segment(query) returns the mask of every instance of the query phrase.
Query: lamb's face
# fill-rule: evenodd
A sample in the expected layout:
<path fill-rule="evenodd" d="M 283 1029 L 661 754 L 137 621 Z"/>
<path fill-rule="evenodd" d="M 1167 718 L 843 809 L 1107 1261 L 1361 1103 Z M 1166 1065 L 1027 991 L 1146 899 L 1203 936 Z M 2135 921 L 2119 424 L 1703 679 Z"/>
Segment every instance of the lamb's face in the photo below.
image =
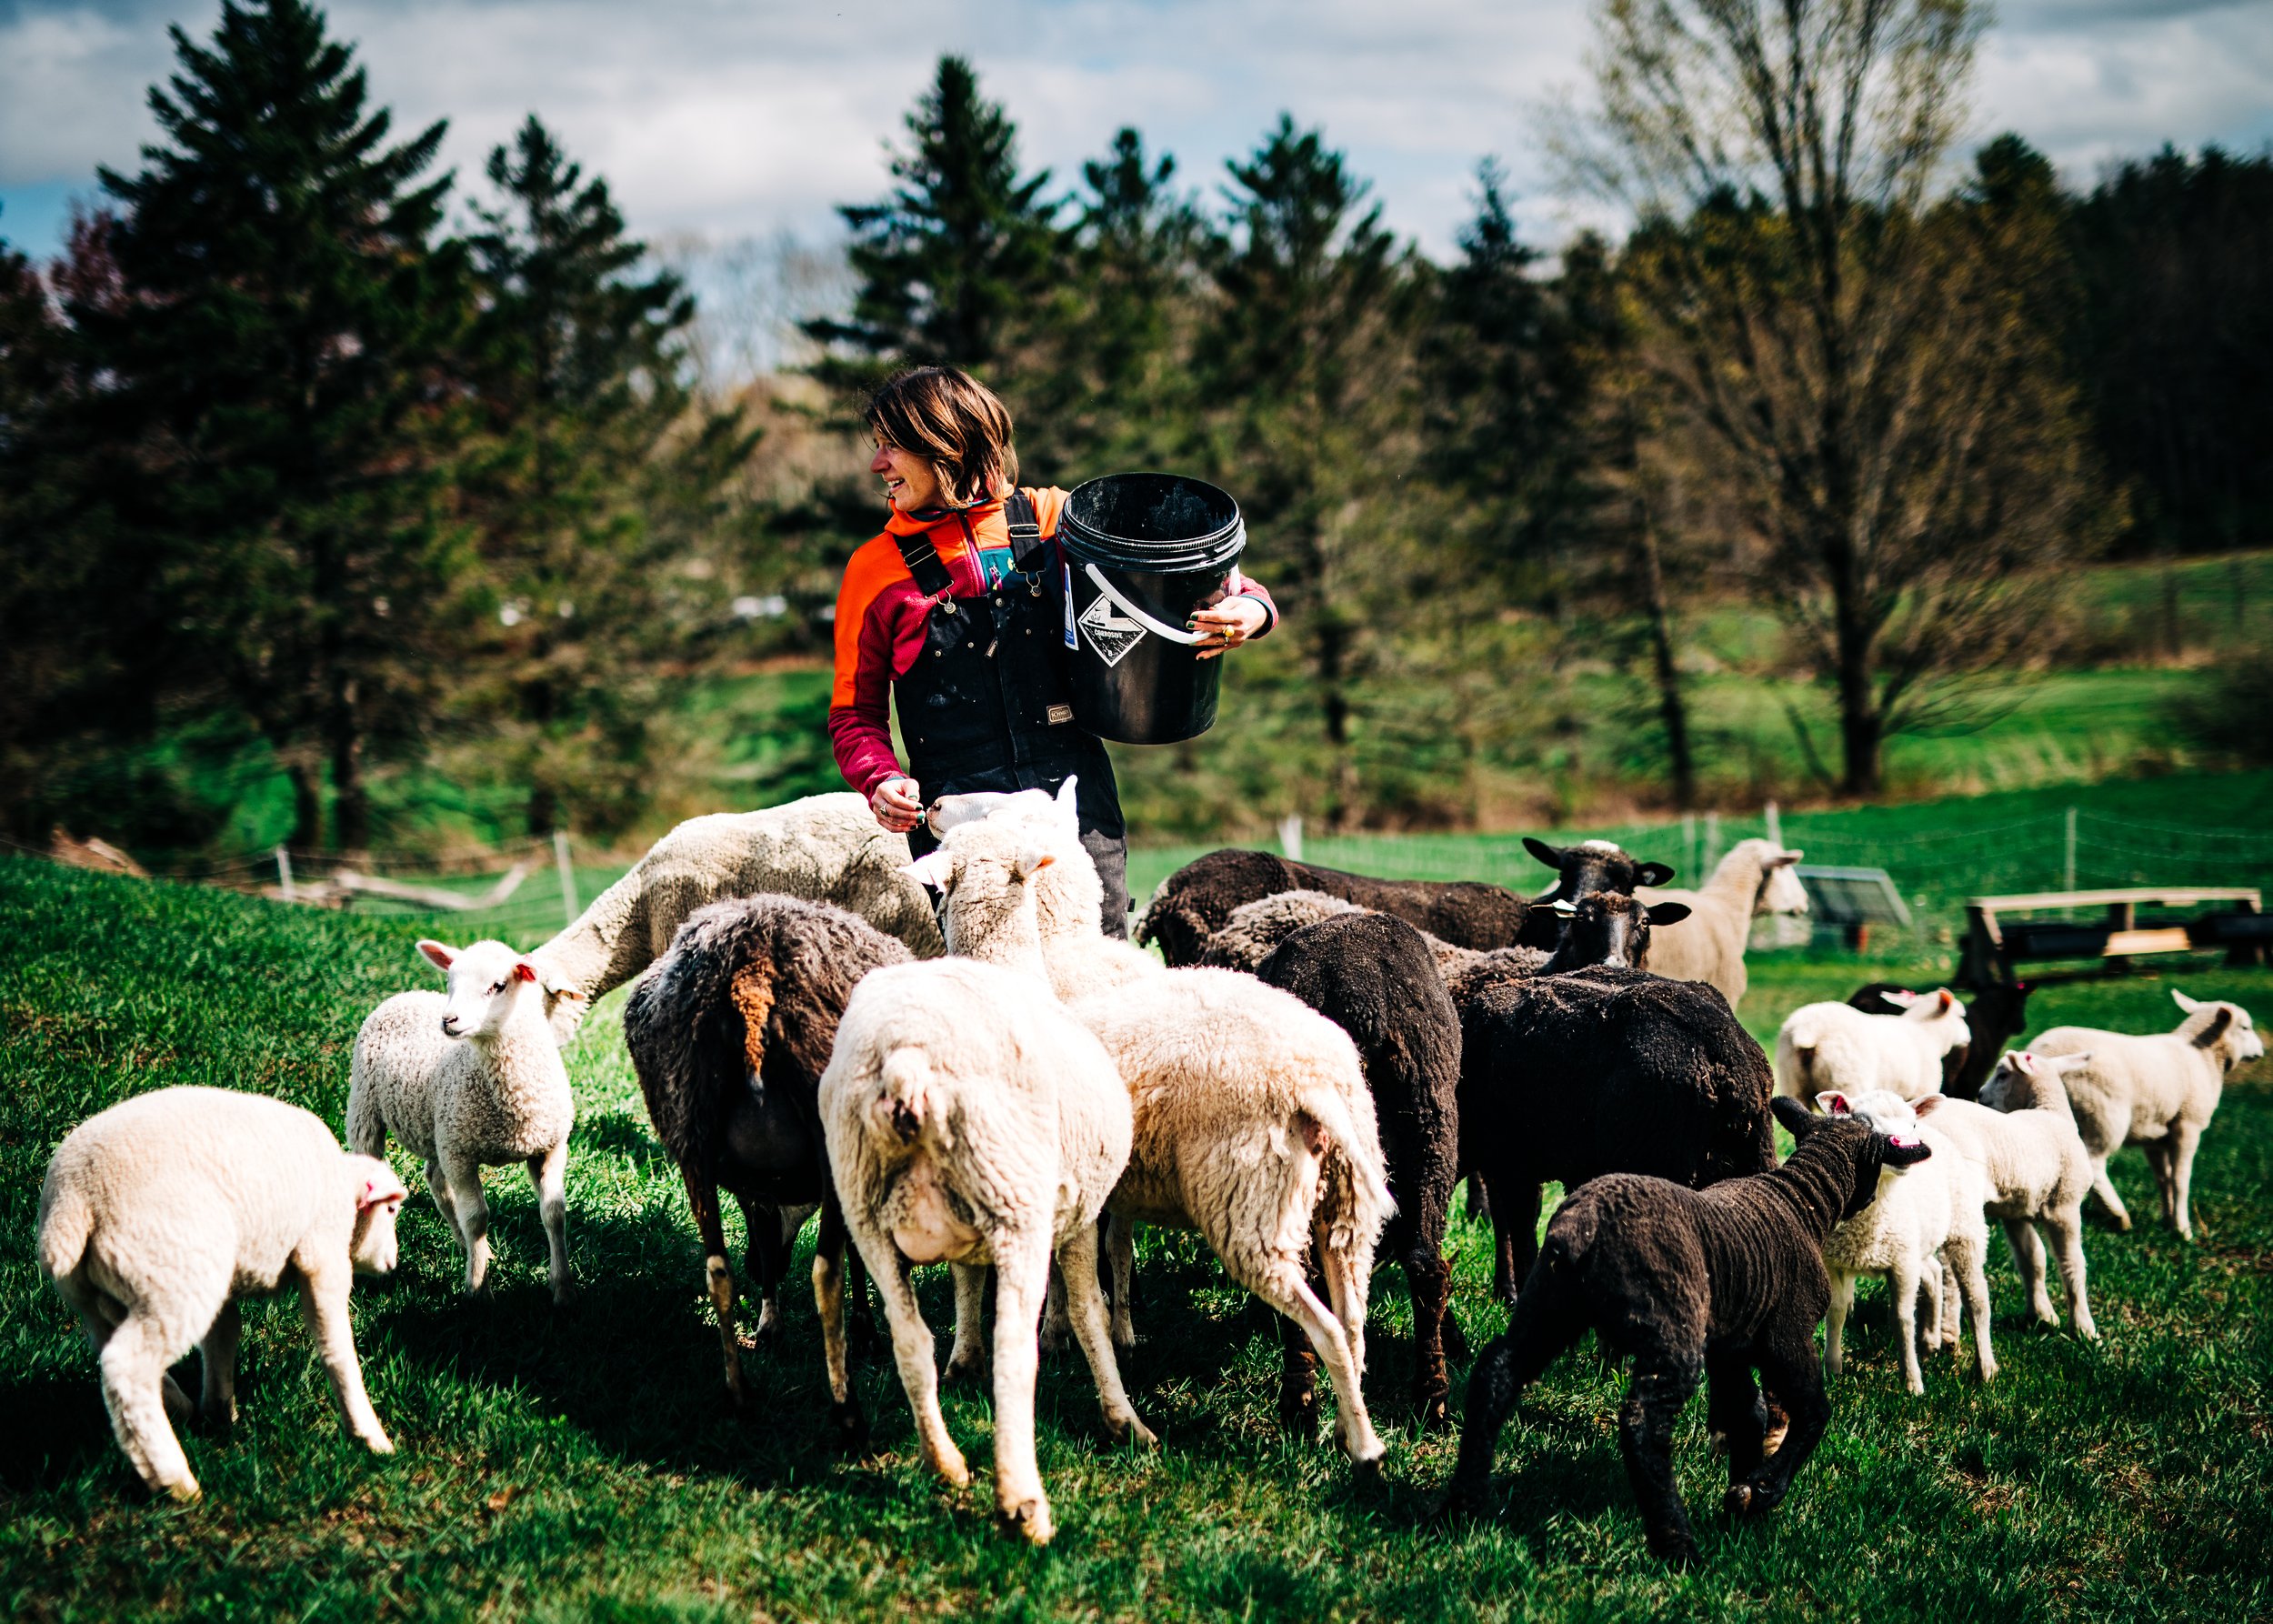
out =
<path fill-rule="evenodd" d="M 2002 1054 L 1980 1090 L 1978 1102 L 1991 1109 L 2006 1112 L 2065 1105 L 2063 1074 L 2082 1067 L 2091 1059 L 2090 1052 L 2057 1056 L 2039 1056 L 2025 1049 Z"/>
<path fill-rule="evenodd" d="M 546 999 L 536 966 L 506 945 L 494 940 L 478 941 L 463 949 L 453 949 L 439 942 L 426 940 L 417 944 L 420 953 L 445 971 L 447 977 L 441 1029 L 447 1038 L 476 1038 L 496 1032 L 512 1015 L 522 998 Z"/>
<path fill-rule="evenodd" d="M 2265 1048 L 2249 1014 L 2236 1003 L 2198 1001 L 2174 988 L 2171 995 L 2178 1006 L 2189 1017 L 2206 1009 L 2212 1012 L 2211 1024 L 2195 1041 L 2218 1052 L 2226 1071 L 2265 1055 Z"/>
<path fill-rule="evenodd" d="M 1032 830 L 1018 821 L 985 818 L 954 828 L 937 850 L 910 864 L 907 872 L 945 897 L 945 936 L 950 953 L 977 953 L 1013 932 L 1039 934 L 1029 881 L 1055 859 L 1036 840 Z"/>
<path fill-rule="evenodd" d="M 1535 837 L 1525 837 L 1524 846 L 1539 861 L 1559 872 L 1556 884 L 1539 895 L 1538 900 L 1577 902 L 1586 897 L 1600 893 L 1630 894 L 1637 886 L 1664 886 L 1674 877 L 1674 868 L 1663 863 L 1639 861 L 1609 840 L 1588 840 L 1560 849 Z"/>
<path fill-rule="evenodd" d="M 933 836 L 943 840 L 954 828 L 982 820 L 1054 820 L 1078 838 L 1076 797 L 1077 776 L 1068 777 L 1055 794 L 1039 788 L 1008 792 L 976 792 L 938 797 L 925 812 L 926 823 Z"/>
<path fill-rule="evenodd" d="M 1796 867 L 1804 854 L 1798 849 L 1770 849 L 1764 861 L 1764 882 L 1756 905 L 1756 912 L 1767 914 L 1804 915 L 1809 911 L 1809 899 L 1805 887 L 1797 875 Z"/>
<path fill-rule="evenodd" d="M 1841 1214 L 1842 1221 L 1863 1211 L 1889 1189 L 1895 1180 L 1917 1163 L 1929 1158 L 1932 1151 L 1918 1136 L 1917 1116 L 1909 1104 L 1889 1091 L 1875 1090 L 1853 1099 L 1834 1090 L 1818 1096 L 1815 1104 L 1821 1118 L 1827 1118 L 1827 1128 L 1860 1128 L 1867 1137 L 1857 1153 L 1855 1181 Z"/>
<path fill-rule="evenodd" d="M 350 1243 L 350 1259 L 355 1273 L 380 1278 L 392 1273 L 397 1263 L 396 1219 L 408 1190 L 386 1162 L 368 1157 L 350 1155 L 350 1180 L 355 1190 L 356 1216 Z"/>

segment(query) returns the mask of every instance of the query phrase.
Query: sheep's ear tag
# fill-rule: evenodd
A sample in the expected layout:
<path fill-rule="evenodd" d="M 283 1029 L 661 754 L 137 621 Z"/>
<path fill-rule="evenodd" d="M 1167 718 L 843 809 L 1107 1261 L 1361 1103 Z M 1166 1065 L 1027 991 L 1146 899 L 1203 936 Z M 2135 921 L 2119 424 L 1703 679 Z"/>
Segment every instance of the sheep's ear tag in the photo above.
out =
<path fill-rule="evenodd" d="M 1552 905 L 1554 912 L 1566 917 L 1574 917 L 1577 910 L 1577 905 L 1569 899 L 1558 898 Z"/>
<path fill-rule="evenodd" d="M 538 978 L 537 974 L 534 967 L 526 961 L 516 961 L 514 967 L 513 977 L 520 981 L 535 983 Z"/>
<path fill-rule="evenodd" d="M 1837 1091 L 1827 1091 L 1817 1096 L 1817 1103 L 1823 1107 L 1827 1114 L 1834 1117 L 1846 1117 L 1852 1114 L 1851 1104 L 1845 1094 Z"/>
<path fill-rule="evenodd" d="M 401 1201 L 406 1198 L 407 1191 L 398 1181 L 389 1180 L 384 1183 L 377 1178 L 366 1178 L 357 1202 L 357 1211 L 365 1211 L 380 1205 Z"/>
<path fill-rule="evenodd" d="M 2029 1051 L 2013 1051 L 2008 1057 L 2015 1068 L 2024 1074 L 2033 1077 L 2038 1074 L 2038 1058 Z"/>

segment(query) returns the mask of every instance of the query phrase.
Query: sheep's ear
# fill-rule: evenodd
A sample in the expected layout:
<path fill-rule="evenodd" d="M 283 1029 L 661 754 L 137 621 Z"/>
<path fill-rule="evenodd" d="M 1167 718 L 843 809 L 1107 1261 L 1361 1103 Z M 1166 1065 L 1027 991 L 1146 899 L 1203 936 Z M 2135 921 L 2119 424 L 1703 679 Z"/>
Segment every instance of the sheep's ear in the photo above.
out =
<path fill-rule="evenodd" d="M 1886 988 L 1878 995 L 1886 1001 L 1908 1009 L 1917 1003 L 1920 995 L 1914 991 L 1899 988 Z"/>
<path fill-rule="evenodd" d="M 2229 1007 L 2218 1007 L 2211 1021 L 2191 1040 L 2196 1047 L 2206 1048 L 2215 1046 L 2234 1024 L 2234 1010 Z"/>
<path fill-rule="evenodd" d="M 1641 862 L 1636 866 L 1636 885 L 1659 887 L 1669 883 L 1675 876 L 1676 870 L 1671 865 L 1657 862 Z"/>
<path fill-rule="evenodd" d="M 1836 1090 L 1818 1091 L 1814 1103 L 1823 1114 L 1833 1117 L 1845 1117 L 1852 1115 L 1852 1105 L 1847 1096 L 1843 1092 Z"/>
<path fill-rule="evenodd" d="M 2171 995 L 2176 1004 L 2182 1011 L 2190 1014 L 2203 1007 L 2201 1001 L 2191 997 L 2175 987 L 2171 989 Z"/>
<path fill-rule="evenodd" d="M 903 870 L 931 889 L 945 892 L 951 888 L 954 877 L 954 859 L 946 850 L 936 850 L 906 865 Z"/>
<path fill-rule="evenodd" d="M 1885 1164 L 1898 1168 L 1909 1167 L 1929 1158 L 1932 1153 L 1930 1148 L 1922 1141 L 1903 1137 L 1888 1136 L 1882 1159 Z"/>
<path fill-rule="evenodd" d="M 1688 905 L 1671 902 L 1652 905 L 1645 911 L 1652 927 L 1662 927 L 1677 923 L 1691 917 L 1692 910 Z"/>
<path fill-rule="evenodd" d="M 2028 1050 L 2009 1051 L 2002 1059 L 2009 1063 L 2013 1069 L 2028 1076 L 2034 1077 L 2039 1075 L 2039 1058 Z"/>
<path fill-rule="evenodd" d="M 2092 1050 L 2067 1055 L 2052 1057 L 2030 1057 L 2040 1068 L 2057 1074 L 2077 1069 L 2088 1064 L 2092 1058 Z"/>
<path fill-rule="evenodd" d="M 1559 870 L 1563 864 L 1564 853 L 1559 849 L 1536 837 L 1527 836 L 1523 840 L 1524 847 L 1539 861 L 1547 867 Z"/>
<path fill-rule="evenodd" d="M 1771 1111 L 1779 1124 L 1797 1140 L 1802 1140 L 1816 1128 L 1820 1120 L 1797 1100 L 1787 1096 L 1772 1097 L 1769 1103 Z"/>
<path fill-rule="evenodd" d="M 1059 787 L 1055 798 L 1056 807 L 1069 817 L 1076 816 L 1076 793 L 1077 775 L 1069 775 Z"/>
<path fill-rule="evenodd" d="M 1937 989 L 1937 1014 L 1948 1012 L 1956 1003 L 1954 996 L 1947 987 Z"/>
<path fill-rule="evenodd" d="M 456 950 L 439 941 L 429 939 L 421 939 L 416 944 L 416 950 L 438 967 L 446 972 L 453 963 L 456 955 Z"/>
<path fill-rule="evenodd" d="M 359 1212 L 390 1201 L 406 1200 L 408 1191 L 400 1179 L 389 1171 L 367 1174 L 362 1181 L 355 1207 Z"/>
<path fill-rule="evenodd" d="M 1945 1097 L 1938 1092 L 1923 1096 L 1913 1103 L 1914 1114 L 1922 1118 L 1930 1116 L 1945 1102 Z"/>
<path fill-rule="evenodd" d="M 1056 859 L 1051 852 L 1040 847 L 1030 847 L 1018 853 L 1015 867 L 1017 878 L 1024 880 L 1054 864 Z"/>
<path fill-rule="evenodd" d="M 1577 904 L 1568 898 L 1557 898 L 1551 904 L 1552 911 L 1566 918 L 1574 917 L 1577 910 Z"/>
<path fill-rule="evenodd" d="M 1767 866 L 1772 868 L 1797 865 L 1804 856 L 1804 851 L 1797 848 L 1790 848 L 1780 851 L 1777 856 L 1770 859 Z"/>

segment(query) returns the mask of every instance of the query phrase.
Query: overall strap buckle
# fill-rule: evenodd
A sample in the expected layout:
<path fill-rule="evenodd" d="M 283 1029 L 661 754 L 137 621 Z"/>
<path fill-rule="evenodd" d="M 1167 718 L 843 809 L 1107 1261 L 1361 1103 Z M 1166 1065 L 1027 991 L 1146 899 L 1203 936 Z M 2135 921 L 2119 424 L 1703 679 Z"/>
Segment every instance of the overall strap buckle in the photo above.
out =
<path fill-rule="evenodd" d="M 952 598 L 953 582 L 951 574 L 938 556 L 928 533 L 925 531 L 912 536 L 896 536 L 894 539 L 904 564 L 908 569 L 920 593 L 951 614 L 956 611 Z"/>

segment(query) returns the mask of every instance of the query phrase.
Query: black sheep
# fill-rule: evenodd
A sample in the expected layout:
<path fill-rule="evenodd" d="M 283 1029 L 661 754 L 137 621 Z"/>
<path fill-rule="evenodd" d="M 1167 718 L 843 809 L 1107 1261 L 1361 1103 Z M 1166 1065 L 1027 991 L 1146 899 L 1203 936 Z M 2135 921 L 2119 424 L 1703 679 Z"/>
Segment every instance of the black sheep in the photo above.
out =
<path fill-rule="evenodd" d="M 1975 1100 L 2007 1045 L 2027 1028 L 2026 1002 L 2034 984 L 2024 981 L 2008 985 L 1996 984 L 1966 990 L 1966 1021 L 1972 1037 L 1969 1043 L 1954 1047 L 1944 1055 L 1941 1093 L 1954 1098 Z M 1847 1001 L 1851 1007 L 1870 1014 L 1904 1015 L 1909 1007 L 1888 998 L 1887 993 L 1916 991 L 1896 983 L 1873 982 L 1857 990 Z"/>
<path fill-rule="evenodd" d="M 1445 1420 L 1449 1384 L 1445 1366 L 1445 1333 L 1450 1279 L 1443 1248 L 1449 1205 L 1457 1177 L 1458 1139 L 1456 1098 L 1459 1071 L 1459 1024 L 1427 939 L 1410 924 L 1386 914 L 1361 911 L 1329 917 L 1296 930 L 1254 972 L 1265 982 L 1292 993 L 1347 1031 L 1358 1050 L 1374 1105 L 1396 1212 L 1383 1234 L 1378 1258 L 1402 1263 L 1413 1305 L 1416 1338 L 1415 1403 L 1425 1425 Z M 1291 1320 L 1286 1321 L 1287 1375 L 1282 1388 L 1282 1408 L 1291 1427 L 1316 1413 L 1316 1356 Z"/>
<path fill-rule="evenodd" d="M 1784 1167 L 1697 1190 L 1646 1175 L 1609 1175 L 1577 1189 L 1556 1214 L 1504 1335 L 1485 1349 L 1475 1369 L 1447 1510 L 1474 1513 L 1487 1499 L 1494 1449 L 1507 1415 L 1526 1386 L 1590 1328 L 1611 1358 L 1632 1357 L 1632 1375 L 1618 1420 L 1621 1448 L 1652 1551 L 1678 1565 L 1695 1561 L 1698 1550 L 1674 1479 L 1670 1443 L 1678 1415 L 1701 1378 L 1707 1384 L 1708 1426 L 1727 1438 L 1730 1485 L 1724 1503 L 1731 1517 L 1760 1515 L 1777 1506 L 1822 1437 L 1830 1417 L 1814 1338 L 1830 1299 L 1821 1246 L 1831 1228 L 1877 1198 L 1882 1168 L 1911 1166 L 1930 1154 L 1924 1143 L 1878 1133 L 1861 1118 L 1817 1117 L 1792 1099 L 1775 1100 L 1776 1113 L 1798 1143 Z M 1768 1420 L 1754 1375 L 1789 1419 L 1788 1430 L 1773 1456 L 1764 1455 Z"/>
<path fill-rule="evenodd" d="M 1609 1172 L 1645 1173 L 1696 1187 L 1773 1168 L 1772 1073 L 1767 1058 L 1715 987 L 1607 966 L 1487 985 L 1460 1006 L 1464 1037 L 1459 1106 L 1463 1165 L 1480 1172 L 1489 1191 L 1500 1256 L 1495 1289 L 1505 1298 L 1532 1264 L 1543 1182 L 1558 1179 L 1568 1189 Z"/>
<path fill-rule="evenodd" d="M 906 947 L 840 908 L 778 895 L 716 902 L 695 912 L 679 927 L 668 951 L 636 981 L 623 1028 L 656 1133 L 682 1174 L 706 1257 L 706 1283 L 718 1315 L 727 1387 L 738 1404 L 745 1393 L 734 1323 L 736 1284 L 726 1253 L 717 1188 L 725 1186 L 742 1208 L 748 1236 L 747 1261 L 761 1297 L 760 1338 L 777 1333 L 778 1293 L 795 1232 L 785 1213 L 821 1206 L 820 1256 L 835 1260 L 846 1254 L 847 1237 L 830 1178 L 816 1098 L 846 1000 L 869 969 L 910 959 Z M 852 1300 L 865 1303 L 865 1286 L 855 1273 Z"/>

